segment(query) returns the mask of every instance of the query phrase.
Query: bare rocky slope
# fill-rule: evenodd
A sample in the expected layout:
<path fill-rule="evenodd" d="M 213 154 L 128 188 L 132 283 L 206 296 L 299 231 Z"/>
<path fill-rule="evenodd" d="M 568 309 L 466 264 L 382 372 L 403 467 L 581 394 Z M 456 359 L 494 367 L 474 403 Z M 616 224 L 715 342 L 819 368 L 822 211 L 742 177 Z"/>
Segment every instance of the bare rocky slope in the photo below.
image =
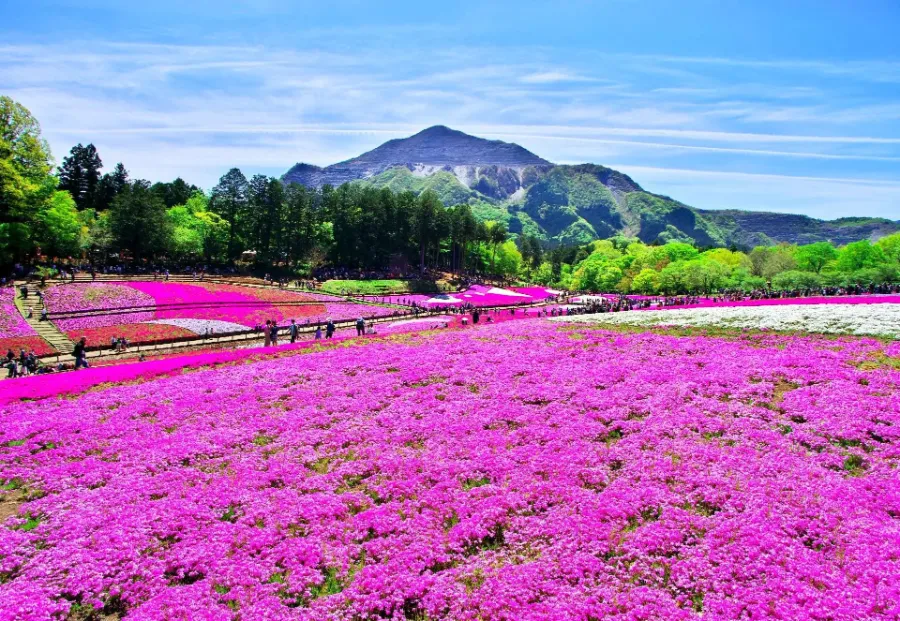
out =
<path fill-rule="evenodd" d="M 626 174 L 595 164 L 554 165 L 516 144 L 479 138 L 442 126 L 433 126 L 408 138 L 392 140 L 358 157 L 326 167 L 298 163 L 283 176 L 283 182 L 317 187 L 355 182 L 416 192 L 434 190 L 447 205 L 469 203 L 478 218 L 504 222 L 513 234 L 531 233 L 552 243 L 581 243 L 620 234 L 637 237 L 646 242 L 677 240 L 691 241 L 703 246 L 735 245 L 741 247 L 782 242 L 803 243 L 826 240 L 841 244 L 866 238 L 874 239 L 900 230 L 900 222 L 876 218 L 846 218 L 829 221 L 792 214 L 730 210 L 699 210 L 671 198 L 646 192 Z"/>

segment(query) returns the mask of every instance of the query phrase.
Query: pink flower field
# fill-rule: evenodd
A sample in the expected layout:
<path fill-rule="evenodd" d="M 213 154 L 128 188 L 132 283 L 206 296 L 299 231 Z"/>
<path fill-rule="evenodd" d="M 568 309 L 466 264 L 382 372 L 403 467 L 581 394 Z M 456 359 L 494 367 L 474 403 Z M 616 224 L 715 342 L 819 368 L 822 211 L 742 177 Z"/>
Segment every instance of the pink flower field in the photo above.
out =
<path fill-rule="evenodd" d="M 0 427 L 0 619 L 302 619 L 617 620 L 694 619 L 888 620 L 900 618 L 900 346 L 871 339 L 752 335 L 723 338 L 624 333 L 531 320 L 298 347 L 262 358 L 239 350 L 198 356 L 189 368 L 171 359 L 75 373 L 64 390 L 53 376 L 34 378 L 26 401 L 1 393 L 3 423 Z"/>
<path fill-rule="evenodd" d="M 273 319 L 284 327 L 294 318 L 298 323 L 349 320 L 361 315 L 367 317 L 387 315 L 394 311 L 385 307 L 344 302 L 325 301 L 337 299 L 313 293 L 302 293 L 284 290 L 205 282 L 183 283 L 156 281 L 137 281 L 125 283 L 82 283 L 61 285 L 48 289 L 45 300 L 55 325 L 72 340 L 85 335 L 90 343 L 105 343 L 112 337 L 124 336 L 134 343 L 149 342 L 204 333 L 207 328 L 215 332 L 239 332 Z M 54 318 L 51 313 L 76 313 L 68 316 Z M 88 314 L 79 311 L 102 311 Z M 176 325 L 166 325 L 165 321 L 172 321 Z"/>

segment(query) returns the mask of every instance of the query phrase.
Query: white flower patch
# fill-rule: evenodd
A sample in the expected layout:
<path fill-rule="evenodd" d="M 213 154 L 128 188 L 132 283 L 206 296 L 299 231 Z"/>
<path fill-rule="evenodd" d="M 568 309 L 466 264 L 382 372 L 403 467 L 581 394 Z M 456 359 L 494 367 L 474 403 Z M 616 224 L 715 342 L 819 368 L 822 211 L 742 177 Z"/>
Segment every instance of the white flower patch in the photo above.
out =
<path fill-rule="evenodd" d="M 170 319 L 163 319 L 153 320 L 145 323 L 170 325 L 183 328 L 191 331 L 199 335 L 206 334 L 208 330 L 211 334 L 239 332 L 248 330 L 249 327 L 236 323 L 218 320 L 197 319 L 183 318 L 174 318 Z"/>
<path fill-rule="evenodd" d="M 584 323 L 615 324 L 642 326 L 710 326 L 743 329 L 769 330 L 900 337 L 900 304 L 828 304 L 806 305 L 788 305 L 723 307 L 646 311 L 636 311 L 557 317 L 550 320 Z"/>

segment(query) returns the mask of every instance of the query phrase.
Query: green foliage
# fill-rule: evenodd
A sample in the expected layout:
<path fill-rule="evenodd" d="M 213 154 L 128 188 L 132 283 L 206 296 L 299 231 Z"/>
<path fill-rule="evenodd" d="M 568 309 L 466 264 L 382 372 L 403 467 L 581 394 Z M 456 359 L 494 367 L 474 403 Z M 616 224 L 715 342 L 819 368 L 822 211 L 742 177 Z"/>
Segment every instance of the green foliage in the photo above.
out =
<path fill-rule="evenodd" d="M 172 225 L 167 216 L 165 205 L 158 196 L 151 191 L 149 183 L 145 181 L 135 181 L 125 187 L 115 199 L 110 209 L 109 222 L 115 245 L 121 251 L 130 251 L 135 258 L 152 257 L 164 254 L 171 238 Z"/>
<path fill-rule="evenodd" d="M 79 209 L 106 207 L 99 204 L 103 197 L 100 191 L 102 162 L 94 145 L 90 144 L 84 146 L 80 143 L 71 149 L 70 155 L 65 158 L 58 172 L 60 189 L 69 192 Z"/>
<path fill-rule="evenodd" d="M 56 191 L 38 212 L 35 229 L 37 242 L 41 245 L 43 254 L 62 257 L 76 255 L 80 247 L 82 229 L 75 203 L 68 192 Z"/>
<path fill-rule="evenodd" d="M 778 290 L 811 289 L 819 289 L 822 285 L 822 279 L 817 273 L 797 270 L 790 270 L 778 274 L 772 278 L 771 284 L 773 289 Z"/>
<path fill-rule="evenodd" d="M 836 259 L 838 255 L 837 251 L 830 242 L 819 242 L 811 244 L 805 245 L 798 247 L 795 255 L 799 269 L 814 272 L 817 274 L 830 262 Z"/>
<path fill-rule="evenodd" d="M 632 279 L 631 286 L 631 290 L 637 293 L 648 295 L 655 294 L 659 291 L 660 285 L 660 276 L 658 272 L 649 268 L 644 268 Z"/>
<path fill-rule="evenodd" d="M 56 190 L 57 182 L 50 174 L 52 159 L 49 148 L 41 135 L 40 126 L 28 110 L 8 97 L 0 96 L 0 264 L 8 264 L 21 257 L 27 256 L 35 250 L 39 214 L 46 209 Z"/>
<path fill-rule="evenodd" d="M 895 233 L 893 234 L 882 238 L 876 242 L 884 255 L 886 260 L 900 265 L 900 233 Z"/>
<path fill-rule="evenodd" d="M 396 193 L 411 192 L 417 195 L 427 192 L 432 192 L 438 200 L 446 205 L 465 203 L 470 201 L 487 200 L 485 196 L 481 196 L 478 192 L 470 189 L 460 181 L 453 173 L 446 171 L 440 171 L 430 176 L 416 176 L 408 169 L 404 167 L 394 167 L 365 181 L 363 185 L 372 186 L 376 188 L 387 188 Z"/>
<path fill-rule="evenodd" d="M 867 240 L 862 240 L 845 245 L 838 253 L 836 268 L 840 271 L 845 272 L 851 272 L 866 268 L 873 268 L 885 263 L 887 259 L 881 246 L 873 244 Z"/>
<path fill-rule="evenodd" d="M 434 291 L 436 286 L 434 282 L 390 279 L 374 280 L 343 280 L 333 279 L 323 283 L 321 289 L 326 292 L 338 294 L 345 293 L 353 295 L 380 295 L 388 293 L 396 293 L 420 291 Z"/>

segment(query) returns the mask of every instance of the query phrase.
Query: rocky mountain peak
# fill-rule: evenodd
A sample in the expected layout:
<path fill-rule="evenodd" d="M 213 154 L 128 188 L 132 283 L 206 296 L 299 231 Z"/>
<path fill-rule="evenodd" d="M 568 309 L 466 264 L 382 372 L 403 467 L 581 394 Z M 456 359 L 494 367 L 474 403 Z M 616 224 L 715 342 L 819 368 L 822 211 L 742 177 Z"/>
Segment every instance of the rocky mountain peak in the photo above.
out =
<path fill-rule="evenodd" d="M 311 186 L 320 186 L 326 183 L 337 185 L 349 181 L 369 178 L 395 167 L 405 167 L 411 170 L 424 167 L 433 170 L 451 170 L 458 167 L 479 167 L 494 166 L 521 170 L 529 166 L 548 167 L 553 165 L 517 144 L 481 138 L 441 125 L 437 125 L 425 129 L 409 137 L 391 140 L 357 157 L 323 168 L 312 166 L 308 164 L 297 164 L 285 174 L 284 181 Z"/>

